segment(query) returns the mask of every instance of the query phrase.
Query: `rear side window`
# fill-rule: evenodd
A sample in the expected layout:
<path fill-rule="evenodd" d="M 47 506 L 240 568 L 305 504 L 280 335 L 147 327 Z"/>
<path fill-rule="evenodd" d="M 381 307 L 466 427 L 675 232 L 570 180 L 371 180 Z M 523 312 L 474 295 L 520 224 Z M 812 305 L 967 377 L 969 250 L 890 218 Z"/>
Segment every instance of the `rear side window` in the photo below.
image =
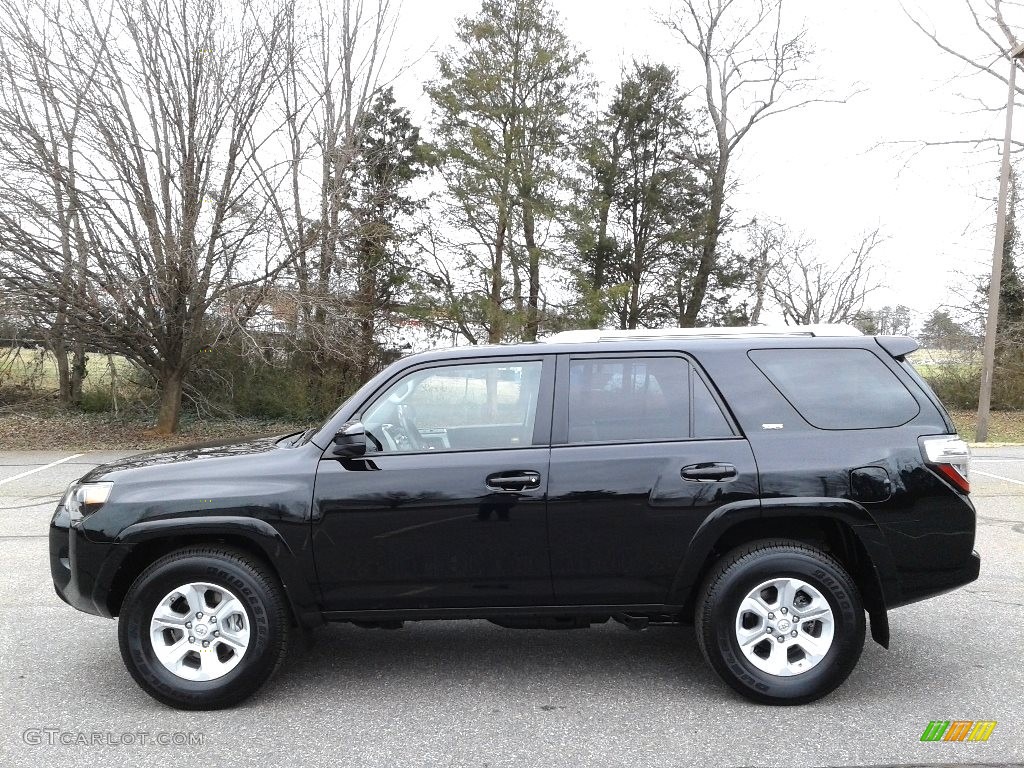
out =
<path fill-rule="evenodd" d="M 862 349 L 768 349 L 750 351 L 748 356 L 809 424 L 817 428 L 835 430 L 892 427 L 906 423 L 919 413 L 918 402 L 887 366 L 870 351 Z"/>
<path fill-rule="evenodd" d="M 570 361 L 569 392 L 569 440 L 574 443 L 685 439 L 689 436 L 689 364 L 682 359 L 670 357 L 650 357 L 652 358 L 578 359 Z"/>
<path fill-rule="evenodd" d="M 640 357 L 636 358 L 583 358 L 570 360 L 568 417 L 569 423 L 569 443 L 599 443 L 633 441 L 707 439 L 734 437 L 734 432 L 718 404 L 702 379 L 686 360 L 676 357 Z"/>
<path fill-rule="evenodd" d="M 733 431 L 718 404 L 713 397 L 707 386 L 695 370 L 691 369 L 692 425 L 692 436 L 696 438 L 722 438 L 735 436 Z"/>

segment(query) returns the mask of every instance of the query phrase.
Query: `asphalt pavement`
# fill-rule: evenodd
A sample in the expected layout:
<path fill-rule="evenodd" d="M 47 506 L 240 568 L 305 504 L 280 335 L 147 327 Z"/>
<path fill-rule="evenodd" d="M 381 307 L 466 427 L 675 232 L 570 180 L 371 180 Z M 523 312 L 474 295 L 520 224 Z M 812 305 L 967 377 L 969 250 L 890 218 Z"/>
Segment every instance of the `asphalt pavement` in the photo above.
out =
<path fill-rule="evenodd" d="M 888 652 L 869 640 L 853 676 L 829 698 L 803 707 L 774 708 L 754 705 L 737 697 L 705 666 L 690 628 L 656 628 L 636 633 L 616 624 L 575 631 L 507 630 L 482 621 L 410 623 L 397 632 L 333 625 L 316 632 L 312 648 L 296 650 L 277 676 L 252 699 L 235 709 L 209 713 L 174 712 L 149 698 L 131 680 L 118 654 L 115 622 L 79 613 L 61 602 L 52 590 L 47 561 L 47 522 L 63 489 L 92 466 L 127 454 L 112 452 L 0 452 L 0 766 L 111 766 L 153 764 L 210 766 L 319 765 L 346 766 L 778 766 L 1024 764 L 1024 447 L 976 449 L 971 481 L 979 516 L 977 547 L 983 558 L 981 578 L 966 588 L 891 612 L 892 642 Z M 998 724 L 987 742 L 920 742 L 929 720 L 995 720 Z"/>

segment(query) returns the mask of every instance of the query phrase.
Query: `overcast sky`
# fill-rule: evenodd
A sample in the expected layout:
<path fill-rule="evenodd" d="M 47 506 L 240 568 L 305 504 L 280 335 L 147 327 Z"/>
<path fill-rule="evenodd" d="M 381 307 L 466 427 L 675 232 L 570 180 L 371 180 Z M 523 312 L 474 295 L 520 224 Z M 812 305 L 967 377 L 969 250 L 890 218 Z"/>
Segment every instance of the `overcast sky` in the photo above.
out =
<path fill-rule="evenodd" d="M 942 52 L 909 22 L 896 0 L 784 0 L 790 19 L 805 18 L 823 92 L 841 96 L 860 91 L 845 103 L 813 105 L 763 122 L 748 135 L 731 169 L 740 189 L 732 201 L 742 217 L 771 216 L 814 239 L 824 257 L 839 258 L 858 242 L 861 232 L 879 227 L 887 240 L 876 250 L 885 286 L 868 301 L 872 308 L 903 302 L 922 314 L 950 300 L 949 285 L 964 281 L 956 272 L 975 274 L 987 269 L 991 256 L 1000 146 L 930 148 L 920 151 L 890 142 L 919 139 L 943 140 L 1002 136 L 1003 112 L 980 112 L 961 93 L 999 107 L 1006 90 L 990 77 L 963 77 L 964 67 Z M 685 84 L 694 84 L 699 76 L 696 57 L 653 18 L 672 7 L 669 1 L 552 0 L 573 40 L 586 54 L 606 97 L 617 82 L 622 65 L 637 57 L 677 67 Z M 479 0 L 405 0 L 395 47 L 398 58 L 412 60 L 425 51 L 442 49 L 453 42 L 454 19 L 477 11 Z M 907 7 L 960 49 L 985 51 L 961 0 L 907 0 Z M 398 97 L 423 123 L 431 109 L 421 85 L 435 74 L 434 54 L 428 52 L 404 74 L 396 87 Z"/>

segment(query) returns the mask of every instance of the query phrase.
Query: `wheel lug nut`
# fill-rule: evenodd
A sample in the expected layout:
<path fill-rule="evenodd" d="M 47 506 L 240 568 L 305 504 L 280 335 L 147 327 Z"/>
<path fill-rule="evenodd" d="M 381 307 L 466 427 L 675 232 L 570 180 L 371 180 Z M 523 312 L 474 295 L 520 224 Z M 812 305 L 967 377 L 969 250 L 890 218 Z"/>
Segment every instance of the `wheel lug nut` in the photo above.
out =
<path fill-rule="evenodd" d="M 788 613 L 788 609 L 785 607 L 784 606 L 781 610 L 782 615 L 783 614 L 787 614 Z"/>
<path fill-rule="evenodd" d="M 191 629 L 192 627 L 192 623 L 190 622 L 186 622 L 185 627 Z"/>
<path fill-rule="evenodd" d="M 791 637 L 797 637 L 797 631 L 795 630 L 791 632 Z"/>
<path fill-rule="evenodd" d="M 217 619 L 216 620 L 216 616 L 210 616 L 209 619 L 210 623 L 216 623 Z"/>
<path fill-rule="evenodd" d="M 188 639 L 190 643 L 194 643 L 195 641 L 195 637 L 190 635 Z"/>
<path fill-rule="evenodd" d="M 772 634 L 774 630 L 773 629 L 772 627 L 768 627 L 767 630 L 767 632 L 768 634 Z"/>
<path fill-rule="evenodd" d="M 777 638 L 778 642 L 784 642 L 784 636 L 780 634 Z"/>
<path fill-rule="evenodd" d="M 214 631 L 213 633 L 214 637 L 219 637 L 220 635 L 219 631 Z"/>
<path fill-rule="evenodd" d="M 799 622 L 800 621 L 800 617 L 794 614 L 791 619 L 795 622 Z"/>
<path fill-rule="evenodd" d="M 209 641 L 203 641 L 202 645 L 204 646 L 202 647 L 208 647 L 209 643 Z"/>
<path fill-rule="evenodd" d="M 772 620 L 773 618 L 774 620 L 775 616 L 773 612 L 769 612 L 768 615 L 768 619 Z"/>
<path fill-rule="evenodd" d="M 196 618 L 201 619 L 203 618 L 203 613 L 201 612 L 197 612 L 196 614 Z"/>

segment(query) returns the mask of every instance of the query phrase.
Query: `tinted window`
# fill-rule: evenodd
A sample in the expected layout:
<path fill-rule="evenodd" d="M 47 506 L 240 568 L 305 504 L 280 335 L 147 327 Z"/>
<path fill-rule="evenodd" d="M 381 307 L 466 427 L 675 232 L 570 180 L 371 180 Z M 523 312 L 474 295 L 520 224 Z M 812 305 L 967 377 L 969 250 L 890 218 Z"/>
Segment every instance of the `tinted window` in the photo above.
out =
<path fill-rule="evenodd" d="M 492 363 L 444 366 L 417 371 L 402 378 L 365 411 L 362 419 L 365 429 L 380 442 L 382 452 L 508 448 L 532 445 L 542 365 L 539 361 L 511 363 Z"/>
<path fill-rule="evenodd" d="M 807 422 L 820 429 L 854 429 L 898 426 L 912 419 L 920 411 L 917 402 L 904 386 L 879 358 L 866 349 L 776 349 L 751 351 L 748 355 Z"/>
<path fill-rule="evenodd" d="M 688 390 L 689 364 L 680 358 L 655 357 L 626 359 L 578 359 L 570 361 L 569 394 L 569 442 L 601 442 L 687 439 L 689 435 Z"/>
<path fill-rule="evenodd" d="M 695 438 L 705 438 L 732 437 L 734 433 L 722 411 L 704 382 L 695 370 L 691 372 L 692 420 L 693 425 L 692 434 Z"/>

